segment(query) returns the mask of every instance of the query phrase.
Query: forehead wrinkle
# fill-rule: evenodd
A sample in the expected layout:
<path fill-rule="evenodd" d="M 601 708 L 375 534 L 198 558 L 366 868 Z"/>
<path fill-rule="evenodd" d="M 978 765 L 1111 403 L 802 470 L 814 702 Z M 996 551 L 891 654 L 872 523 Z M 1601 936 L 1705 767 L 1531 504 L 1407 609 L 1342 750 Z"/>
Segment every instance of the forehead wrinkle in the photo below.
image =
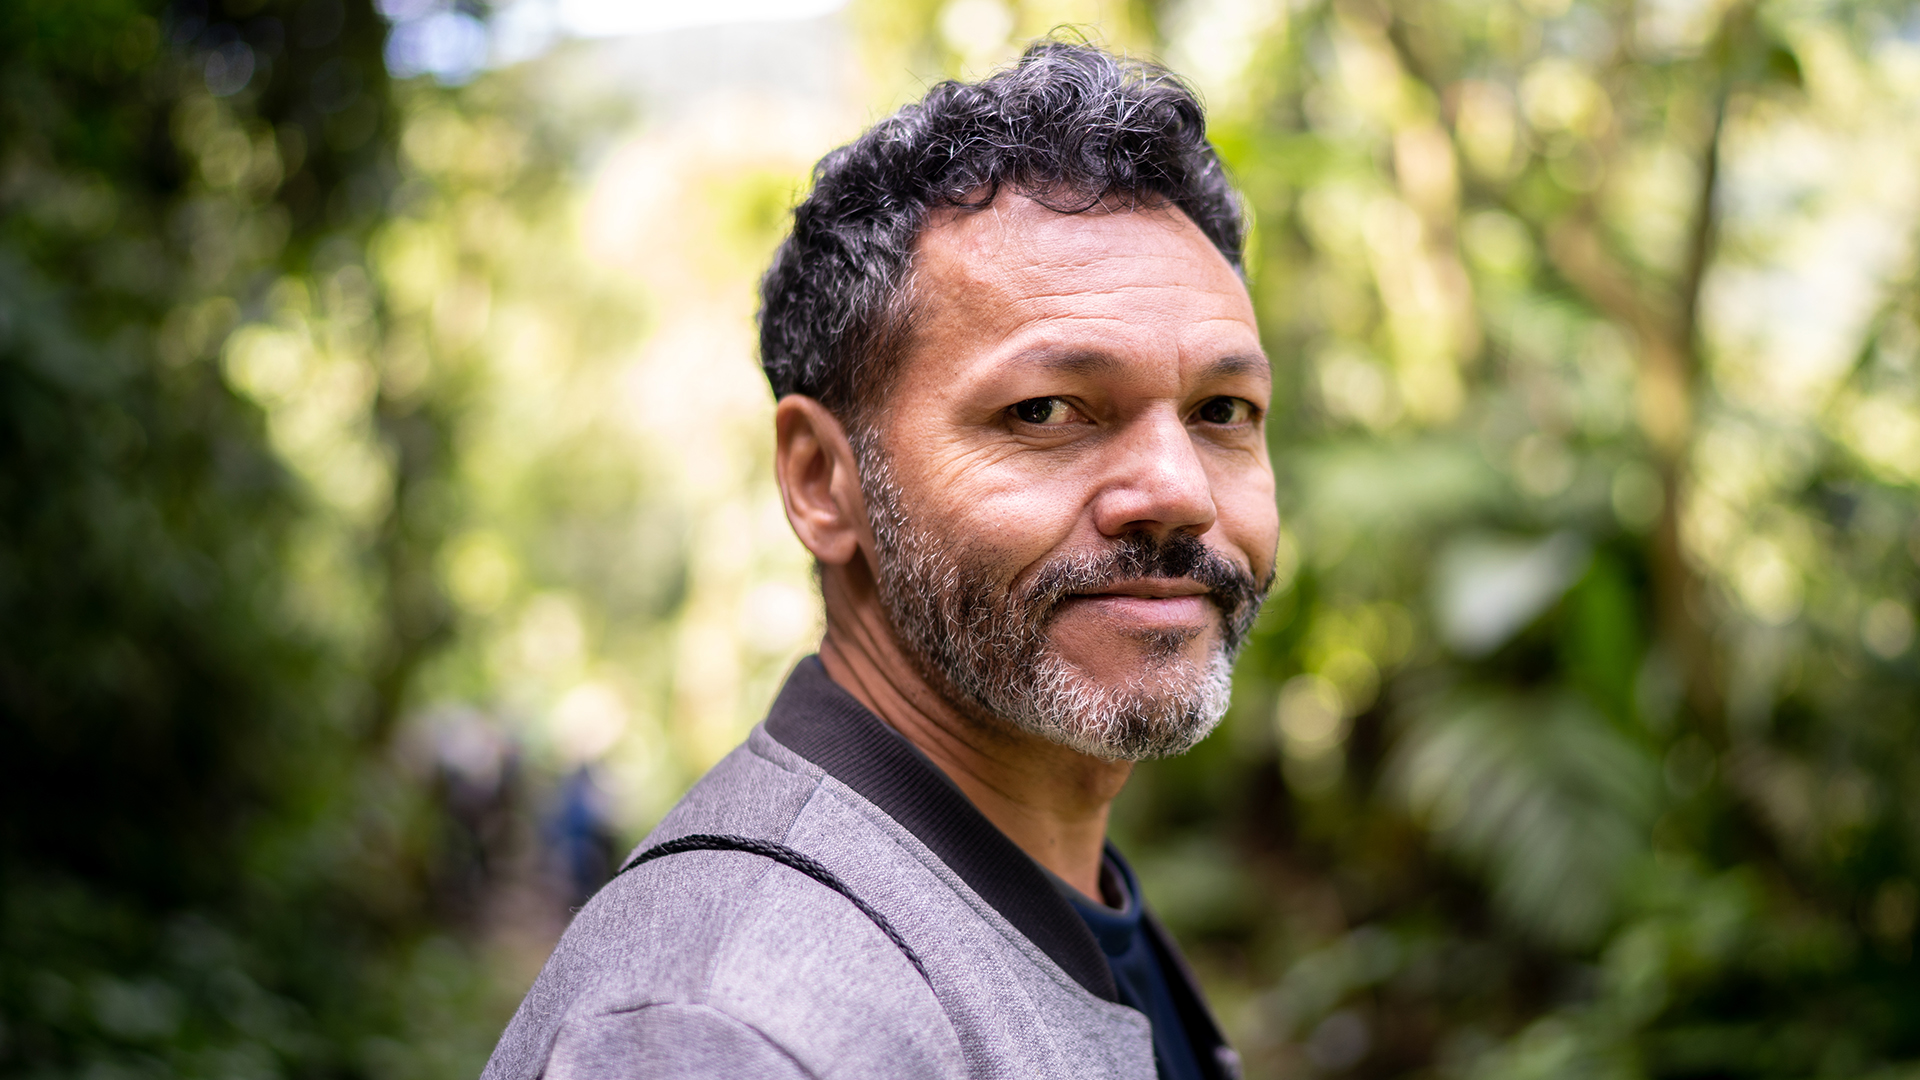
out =
<path fill-rule="evenodd" d="M 1014 296 L 1004 292 L 994 294 L 990 303 L 1008 323 L 1024 326 L 1066 325 L 1074 323 L 1136 325 L 1144 314 L 1161 313 L 1178 316 L 1173 323 L 1161 328 L 1186 333 L 1201 327 L 1223 324 L 1238 326 L 1250 324 L 1249 314 L 1237 310 L 1230 297 L 1220 297 L 1218 302 L 1202 305 L 1209 310 L 1194 311 L 1193 291 L 1182 285 L 1152 284 L 1126 284 L 1106 289 L 1094 294 L 1070 289 Z M 976 305 L 988 300 L 983 291 L 970 299 Z"/>
<path fill-rule="evenodd" d="M 990 267 L 974 275 L 969 284 L 1020 294 L 1023 299 L 1045 299 L 1091 295 L 1115 296 L 1194 291 L 1207 292 L 1213 284 L 1206 274 L 1196 273 L 1189 260 L 1174 254 L 1115 252 L 1079 262 L 1034 262 Z M 1116 273 L 1106 272 L 1117 265 L 1121 267 Z"/>
<path fill-rule="evenodd" d="M 1023 301 L 1002 307 L 1012 315 L 1009 321 L 1018 324 L 1022 332 L 1036 328 L 1058 328 L 1081 324 L 1119 327 L 1126 331 L 1137 327 L 1127 314 L 1110 311 L 1089 311 L 1028 313 L 1031 301 Z M 1246 373 L 1243 369 L 1260 368 L 1270 373 L 1270 362 L 1257 345 L 1251 351 L 1227 353 L 1223 360 L 1241 367 L 1219 372 L 1224 375 Z M 1201 327 L 1222 324 L 1236 328 L 1246 326 L 1245 321 L 1230 313 L 1221 312 L 1182 319 L 1180 329 L 1190 331 Z M 1098 351 L 1103 345 L 1078 345 L 1067 341 L 1043 341 L 1020 349 L 1020 355 L 1050 351 L 1067 352 L 1075 350 Z M 1042 336 L 1053 336 L 1042 329 Z"/>
<path fill-rule="evenodd" d="M 1109 296 L 1127 294 L 1157 294 L 1172 291 L 1201 291 L 1201 286 L 1185 281 L 1125 282 L 1100 283 L 1093 287 L 1086 287 L 1081 283 L 1069 281 L 1042 288 L 1024 290 L 1018 298 L 1020 302 L 1078 298 L 1090 296 Z"/>

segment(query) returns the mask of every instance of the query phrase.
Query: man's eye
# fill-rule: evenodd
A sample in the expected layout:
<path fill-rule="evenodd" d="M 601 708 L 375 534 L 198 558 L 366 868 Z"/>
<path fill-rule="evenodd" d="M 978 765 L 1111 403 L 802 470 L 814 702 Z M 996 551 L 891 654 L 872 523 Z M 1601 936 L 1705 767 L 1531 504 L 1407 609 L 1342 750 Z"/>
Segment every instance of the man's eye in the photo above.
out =
<path fill-rule="evenodd" d="M 1202 404 L 1196 412 L 1196 417 L 1203 422 L 1216 425 L 1235 425 L 1244 423 L 1251 418 L 1252 410 L 1251 404 L 1243 399 L 1222 396 L 1210 399 Z"/>
<path fill-rule="evenodd" d="M 1057 397 L 1043 397 L 1022 401 L 1012 407 L 1017 418 L 1026 423 L 1037 425 L 1057 425 L 1065 422 L 1072 416 L 1072 410 L 1065 401 Z"/>

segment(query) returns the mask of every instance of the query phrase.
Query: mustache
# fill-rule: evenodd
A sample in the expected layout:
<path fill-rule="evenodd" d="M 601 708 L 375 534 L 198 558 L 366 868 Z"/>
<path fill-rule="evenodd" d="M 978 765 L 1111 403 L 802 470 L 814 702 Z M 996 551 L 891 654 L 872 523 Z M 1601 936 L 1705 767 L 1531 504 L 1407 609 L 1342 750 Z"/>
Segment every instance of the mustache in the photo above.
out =
<path fill-rule="evenodd" d="M 1102 591 L 1120 581 L 1143 578 L 1190 580 L 1202 586 L 1224 614 L 1230 644 L 1236 644 L 1248 629 L 1271 584 L 1271 575 L 1263 581 L 1212 549 L 1191 533 L 1177 532 L 1160 538 L 1144 532 L 1123 534 L 1102 550 L 1062 556 L 1042 566 L 1020 592 L 1018 606 L 1032 613 L 1038 623 L 1049 621 L 1061 603 L 1074 594 Z"/>

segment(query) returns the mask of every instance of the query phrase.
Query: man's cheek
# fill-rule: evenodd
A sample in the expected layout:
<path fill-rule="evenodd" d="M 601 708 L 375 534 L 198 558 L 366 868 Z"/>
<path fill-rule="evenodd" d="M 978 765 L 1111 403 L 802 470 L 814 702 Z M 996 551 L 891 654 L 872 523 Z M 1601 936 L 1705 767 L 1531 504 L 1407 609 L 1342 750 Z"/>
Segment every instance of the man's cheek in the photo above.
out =
<path fill-rule="evenodd" d="M 1256 580 L 1263 580 L 1272 569 L 1280 531 L 1279 515 L 1271 483 L 1261 489 L 1240 493 L 1230 501 L 1220 503 L 1220 516 L 1223 538 L 1234 547 L 1244 565 L 1249 566 Z"/>
<path fill-rule="evenodd" d="M 944 543 L 965 543 L 975 565 L 992 565 L 997 579 L 1008 582 L 1033 575 L 1044 563 L 1065 549 L 1075 533 L 1075 516 L 1069 512 L 1073 504 L 1065 498 L 1050 498 L 1043 492 L 1023 492 L 1009 498 L 982 502 L 965 508 L 938 524 L 936 534 Z"/>

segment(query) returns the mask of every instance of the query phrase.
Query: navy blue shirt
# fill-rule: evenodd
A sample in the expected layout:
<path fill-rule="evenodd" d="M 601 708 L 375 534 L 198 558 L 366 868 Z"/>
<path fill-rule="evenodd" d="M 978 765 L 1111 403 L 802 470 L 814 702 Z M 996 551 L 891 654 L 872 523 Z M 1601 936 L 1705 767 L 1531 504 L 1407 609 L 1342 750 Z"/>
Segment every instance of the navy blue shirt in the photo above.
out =
<path fill-rule="evenodd" d="M 1205 1076 L 1184 1025 L 1151 934 L 1143 924 L 1144 911 L 1135 879 L 1130 868 L 1110 846 L 1102 862 L 1101 881 L 1104 903 L 1095 902 L 1056 877 L 1057 886 L 1085 922 L 1107 957 L 1122 1003 L 1145 1014 L 1151 1025 L 1158 1080 L 1202 1080 Z"/>

